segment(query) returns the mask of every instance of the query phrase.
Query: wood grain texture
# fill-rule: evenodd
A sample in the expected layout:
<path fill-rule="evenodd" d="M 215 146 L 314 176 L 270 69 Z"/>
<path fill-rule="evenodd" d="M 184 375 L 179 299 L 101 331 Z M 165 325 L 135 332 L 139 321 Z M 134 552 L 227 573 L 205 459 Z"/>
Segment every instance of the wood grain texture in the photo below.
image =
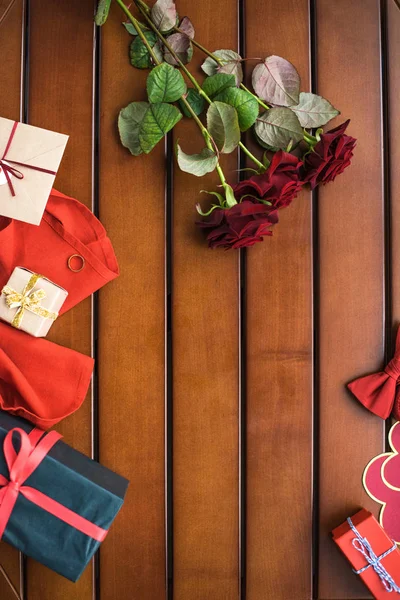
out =
<path fill-rule="evenodd" d="M 389 131 L 389 142 L 390 194 L 391 240 L 391 257 L 392 261 L 391 280 L 392 308 L 393 343 L 395 339 L 395 331 L 400 322 L 400 238 L 398 225 L 400 221 L 400 206 L 397 200 L 400 196 L 400 148 L 397 142 L 400 135 L 400 127 L 397 106 L 400 95 L 400 7 L 394 0 L 387 0 L 386 4 L 387 8 L 387 75 Z"/>
<path fill-rule="evenodd" d="M 384 447 L 384 423 L 364 409 L 345 388 L 346 383 L 357 376 L 376 370 L 383 362 L 384 280 L 384 238 L 381 147 L 380 34 L 379 2 L 375 0 L 336 1 L 317 0 L 317 49 L 318 91 L 343 111 L 336 124 L 351 117 L 349 133 L 358 139 L 352 166 L 334 182 L 319 189 L 320 338 L 319 343 L 320 375 L 320 521 L 319 599 L 369 598 L 368 591 L 354 575 L 330 539 L 330 531 L 362 505 L 377 512 L 377 505 L 368 499 L 361 485 L 361 478 L 364 467 Z M 365 81 L 374 82 L 366 87 Z"/>
<path fill-rule="evenodd" d="M 215 190 L 219 182 L 216 172 L 202 179 L 181 172 L 176 166 L 174 181 L 173 216 L 173 280 L 172 303 L 173 366 L 174 542 L 174 600 L 208 600 L 235 599 L 238 594 L 238 315 L 238 253 L 210 250 L 194 223 L 198 217 L 194 206 L 199 200 L 205 207 L 211 198 L 199 193 L 201 189 Z M 196 31 L 196 39 L 211 51 L 220 48 L 237 48 L 237 3 L 232 0 L 207 1 L 195 3 L 188 0 L 179 0 L 180 15 L 189 14 Z M 205 144 L 194 122 L 185 119 L 174 131 L 174 139 L 179 141 L 188 154 L 200 150 Z M 222 157 L 222 164 L 230 182 L 236 182 L 236 156 Z M 191 66 L 194 73 L 206 57 L 196 50 Z"/>
<path fill-rule="evenodd" d="M 100 159 L 100 216 L 115 246 L 122 276 L 99 293 L 98 349 L 100 462 L 132 480 L 126 503 L 100 550 L 100 589 L 104 600 L 166 600 L 165 569 L 165 155 L 162 141 L 150 156 L 133 157 L 120 144 L 115 122 L 120 108 L 143 98 L 146 73 L 131 68 L 128 58 L 129 35 L 120 24 L 124 18 L 115 3 L 102 33 Z M 352 167 L 332 183 L 319 190 L 318 210 L 319 332 L 317 347 L 320 377 L 317 393 L 320 414 L 319 443 L 320 458 L 318 600 L 360 600 L 370 597 L 330 539 L 329 531 L 361 505 L 378 510 L 361 489 L 361 475 L 366 462 L 384 447 L 383 422 L 363 409 L 344 388 L 348 380 L 381 367 L 384 351 L 384 214 L 381 143 L 379 0 L 316 0 L 318 91 L 343 111 L 337 123 L 351 117 L 349 133 L 359 139 Z M 174 600 L 235 600 L 239 597 L 238 364 L 238 253 L 208 250 L 195 224 L 195 202 L 208 202 L 199 189 L 215 189 L 217 181 L 213 174 L 201 180 L 175 170 L 173 204 L 172 324 L 173 346 Z M 247 600 L 311 600 L 312 396 L 312 211 L 310 193 L 306 190 L 281 215 L 273 237 L 250 249 L 247 254 L 247 566 Z M 91 205 L 93 1 L 31 0 L 30 123 L 71 135 L 56 183 L 58 189 Z M 309 0 L 285 0 L 267 4 L 246 0 L 247 56 L 283 55 L 298 67 L 305 90 L 309 89 Z M 393 323 L 400 322 L 400 241 L 397 224 L 400 219 L 398 169 L 400 158 L 397 101 L 399 96 L 400 12 L 394 0 L 386 0 L 388 15 L 388 71 L 390 150 L 391 284 Z M 188 14 L 195 25 L 197 39 L 211 50 L 237 46 L 237 2 L 233 0 L 176 1 L 181 15 Z M 0 116 L 20 118 L 20 69 L 22 0 L 17 1 L 0 28 Z M 93 600 L 92 567 L 75 586 L 33 561 L 27 561 L 28 600 Z M 89 299 L 56 322 L 49 338 L 89 355 L 91 308 Z M 90 455 L 91 415 L 89 397 L 79 412 L 56 427 L 74 447 Z M 187 152 L 199 150 L 202 142 L 193 121 L 184 120 L 173 133 Z M 18 552 L 0 543 L 0 562 L 19 588 Z M 235 181 L 236 157 L 222 158 L 231 182 Z M 15 598 L 0 575 L 0 600 Z M 197 50 L 192 65 L 199 65 L 203 57 Z M 9 1 L 0 0 L 0 19 Z"/>
<path fill-rule="evenodd" d="M 7 118 L 19 120 L 20 116 L 20 103 L 21 63 L 23 0 L 17 0 L 9 11 L 10 0 L 0 0 L 0 46 L 0 54 L 2 58 L 0 65 L 0 115 Z M 19 564 L 19 553 L 13 548 L 3 542 L 0 542 L 0 563 L 18 591 L 20 590 L 19 581 L 20 577 Z M 16 600 L 8 584 L 0 573 L 0 599 L 5 600 Z"/>
<path fill-rule="evenodd" d="M 105 599 L 135 600 L 148 599 L 161 600 L 165 599 L 164 446 L 164 367 L 165 305 L 164 282 L 165 241 L 164 171 L 165 165 L 163 141 L 149 156 L 133 157 L 120 143 L 117 128 L 117 117 L 120 109 L 132 101 L 145 99 L 145 81 L 148 71 L 135 70 L 129 63 L 129 45 L 132 39 L 122 26 L 123 14 L 115 4 L 110 17 L 102 31 L 100 191 L 100 216 L 113 242 L 121 270 L 120 278 L 101 291 L 99 302 L 99 340 L 100 462 L 132 480 L 126 502 L 101 550 L 101 589 Z"/>
<path fill-rule="evenodd" d="M 248 251 L 247 262 L 247 475 L 247 600 L 305 600 L 311 598 L 312 401 L 312 206 L 310 190 L 304 190 L 289 208 L 280 211 L 280 222 L 275 228 L 274 235 Z M 308 91 L 310 83 L 308 0 L 289 0 L 261 5 L 254 0 L 246 0 L 246 57 L 264 57 L 274 54 L 283 56 L 295 65 L 301 77 L 303 91 Z M 290 563 L 290 573 L 284 569 Z M 250 81 L 251 63 L 248 68 Z M 256 152 L 261 155 L 259 146 Z"/>
<path fill-rule="evenodd" d="M 0 65 L 1 82 L 0 95 L 0 114 L 4 117 L 19 120 L 20 115 L 21 69 L 22 31 L 23 8 L 23 4 L 22 0 L 18 0 L 10 7 L 11 0 L 0 0 L 0 46 L 2 58 Z"/>
<path fill-rule="evenodd" d="M 31 22 L 29 120 L 31 124 L 68 134 L 70 138 L 55 184 L 59 190 L 78 199 L 87 205 L 91 206 L 92 88 L 93 8 L 91 3 L 72 0 L 61 5 L 57 0 L 31 0 Z M 27 580 L 30 600 L 90 600 L 92 592 L 92 570 L 90 565 L 77 584 L 73 584 L 33 561 L 28 561 Z M 54 324 L 49 336 L 51 340 L 86 354 L 91 353 L 91 304 L 88 298 Z M 65 441 L 80 451 L 90 455 L 91 449 L 91 410 L 89 395 L 79 411 L 58 425 L 56 429 L 64 435 Z"/>

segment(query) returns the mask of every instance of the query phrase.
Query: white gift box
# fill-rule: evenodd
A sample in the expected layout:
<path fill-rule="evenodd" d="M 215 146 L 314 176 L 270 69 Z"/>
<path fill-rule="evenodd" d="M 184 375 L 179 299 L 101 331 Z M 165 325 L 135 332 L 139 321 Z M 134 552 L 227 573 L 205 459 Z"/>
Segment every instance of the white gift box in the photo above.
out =
<path fill-rule="evenodd" d="M 67 135 L 54 132 L 0 117 L 0 215 L 37 225 L 40 224 L 68 139 Z"/>
<path fill-rule="evenodd" d="M 1 291 L 0 304 L 0 318 L 14 326 L 36 337 L 45 337 L 58 314 L 68 295 L 66 290 L 42 276 L 22 267 L 16 267 L 13 272 L 7 284 Z"/>

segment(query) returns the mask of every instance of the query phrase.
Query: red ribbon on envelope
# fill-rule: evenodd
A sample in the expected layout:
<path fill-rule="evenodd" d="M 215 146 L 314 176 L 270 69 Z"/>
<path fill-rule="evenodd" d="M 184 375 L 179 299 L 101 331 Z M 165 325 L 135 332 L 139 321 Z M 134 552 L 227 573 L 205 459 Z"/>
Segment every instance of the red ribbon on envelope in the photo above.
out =
<path fill-rule="evenodd" d="M 4 173 L 9 187 L 12 195 L 14 198 L 16 196 L 14 188 L 11 179 L 10 175 L 12 175 L 19 179 L 23 179 L 24 177 L 23 173 L 11 165 L 16 165 L 32 169 L 52 175 L 56 175 L 57 172 L 46 169 L 28 164 L 7 159 L 7 162 L 5 162 L 6 158 L 11 146 L 15 133 L 18 126 L 18 122 L 14 122 L 12 130 L 3 155 L 0 160 L 0 166 Z"/>
<path fill-rule="evenodd" d="M 384 371 L 362 377 L 346 385 L 356 397 L 368 410 L 384 419 L 388 418 L 392 411 L 396 419 L 400 419 L 400 390 L 399 386 L 400 380 L 400 326 L 397 332 L 395 355 L 393 359 L 389 362 Z"/>
<path fill-rule="evenodd" d="M 41 463 L 55 444 L 59 441 L 62 436 L 53 430 L 43 437 L 44 431 L 34 428 L 29 435 L 20 428 L 14 428 L 7 433 L 3 446 L 4 454 L 9 472 L 9 479 L 0 474 L 0 540 L 3 535 L 20 493 L 30 501 L 49 513 L 90 537 L 100 542 L 106 537 L 108 531 L 103 529 L 34 488 L 23 484 Z M 17 453 L 13 445 L 13 434 L 19 434 L 21 441 L 20 449 Z"/>

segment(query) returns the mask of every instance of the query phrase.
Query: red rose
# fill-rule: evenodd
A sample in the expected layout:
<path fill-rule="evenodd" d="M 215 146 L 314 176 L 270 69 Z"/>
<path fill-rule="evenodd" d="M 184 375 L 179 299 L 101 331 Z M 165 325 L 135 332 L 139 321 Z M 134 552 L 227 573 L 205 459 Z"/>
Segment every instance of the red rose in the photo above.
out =
<path fill-rule="evenodd" d="M 334 180 L 336 176 L 340 174 L 351 164 L 351 160 L 356 142 L 356 139 L 344 133 L 350 121 L 348 120 L 341 125 L 321 135 L 321 139 L 314 147 L 313 151 L 305 156 L 303 172 L 303 182 L 311 184 L 312 190 L 320 183 L 325 184 Z"/>
<path fill-rule="evenodd" d="M 197 223 L 200 227 L 210 231 L 207 234 L 207 238 L 210 248 L 223 247 L 227 249 L 232 248 L 241 248 L 254 245 L 257 242 L 261 242 L 264 235 L 272 235 L 271 226 L 278 222 L 277 211 L 271 211 L 270 207 L 261 203 L 255 203 L 248 201 L 244 201 L 241 203 L 237 204 L 230 208 L 217 208 L 202 221 Z"/>
<path fill-rule="evenodd" d="M 253 176 L 246 180 L 239 183 L 233 187 L 236 199 L 239 201 L 243 197 L 248 194 L 270 202 L 273 208 L 280 208 L 288 206 L 297 195 L 303 185 L 300 176 L 300 169 L 302 162 L 295 156 L 281 150 L 274 154 L 274 155 L 268 168 L 265 173 Z M 247 199 L 252 200 L 249 196 Z"/>

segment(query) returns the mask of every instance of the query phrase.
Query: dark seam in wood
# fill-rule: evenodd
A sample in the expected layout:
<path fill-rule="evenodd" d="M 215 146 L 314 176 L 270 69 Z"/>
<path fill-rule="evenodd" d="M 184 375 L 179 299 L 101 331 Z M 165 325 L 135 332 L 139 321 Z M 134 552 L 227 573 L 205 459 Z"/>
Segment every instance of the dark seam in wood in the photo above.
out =
<path fill-rule="evenodd" d="M 100 98 L 101 56 L 101 28 L 94 25 L 93 30 L 92 97 L 92 211 L 99 218 L 100 168 Z M 91 354 L 95 362 L 91 391 L 91 452 L 93 460 L 100 460 L 99 423 L 99 367 L 100 363 L 98 346 L 99 330 L 99 295 L 97 291 L 92 295 L 91 312 Z M 99 550 L 92 559 L 92 600 L 100 600 L 101 590 L 100 568 L 101 550 Z"/>

